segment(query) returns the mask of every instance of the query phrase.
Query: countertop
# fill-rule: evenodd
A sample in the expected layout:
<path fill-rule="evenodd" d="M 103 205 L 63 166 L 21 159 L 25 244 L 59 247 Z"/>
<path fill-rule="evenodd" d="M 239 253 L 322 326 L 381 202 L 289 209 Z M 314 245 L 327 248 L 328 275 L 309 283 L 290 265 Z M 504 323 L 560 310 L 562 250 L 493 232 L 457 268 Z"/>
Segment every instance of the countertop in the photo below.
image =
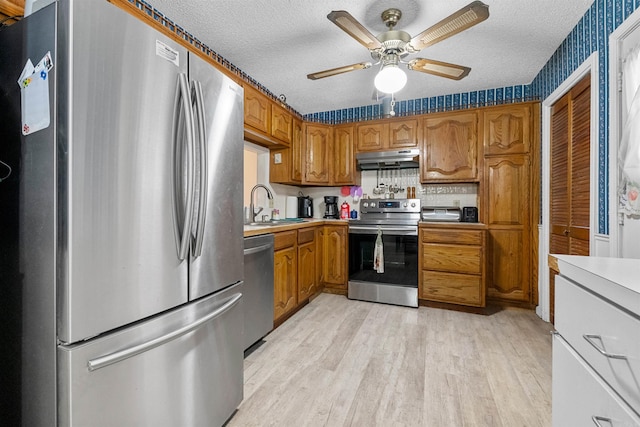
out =
<path fill-rule="evenodd" d="M 244 237 L 294 230 L 302 228 L 317 226 L 321 225 L 340 224 L 347 225 L 350 223 L 356 223 L 360 220 L 319 219 L 312 218 L 306 219 L 299 222 L 295 221 L 289 222 L 283 219 L 282 224 L 274 225 L 244 225 Z M 487 229 L 486 224 L 480 223 L 454 222 L 441 222 L 419 221 L 419 227 L 446 228 L 475 229 Z"/>
<path fill-rule="evenodd" d="M 348 220 L 328 219 L 319 219 L 309 218 L 299 222 L 287 222 L 286 220 L 282 221 L 282 224 L 274 225 L 244 225 L 244 237 L 273 233 L 285 231 L 296 230 L 301 228 L 312 227 L 322 225 L 329 225 L 333 224 L 338 225 L 342 224 L 346 226 L 349 222 Z"/>
<path fill-rule="evenodd" d="M 564 255 L 555 255 L 550 255 L 557 259 L 560 274 L 574 281 L 633 313 L 640 315 L 640 259 L 634 259 L 580 256 Z"/>

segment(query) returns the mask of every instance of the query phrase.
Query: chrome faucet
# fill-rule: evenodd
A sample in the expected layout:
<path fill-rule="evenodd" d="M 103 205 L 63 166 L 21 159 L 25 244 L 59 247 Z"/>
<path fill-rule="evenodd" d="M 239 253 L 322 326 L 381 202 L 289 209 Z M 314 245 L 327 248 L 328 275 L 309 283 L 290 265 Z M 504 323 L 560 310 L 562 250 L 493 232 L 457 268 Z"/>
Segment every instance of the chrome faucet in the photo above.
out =
<path fill-rule="evenodd" d="M 257 189 L 259 188 L 263 188 L 266 192 L 269 200 L 273 200 L 273 196 L 271 192 L 266 186 L 261 184 L 257 184 L 252 188 L 250 198 L 250 206 L 251 222 L 256 222 L 256 217 L 259 213 L 263 211 L 263 208 L 261 206 L 257 212 L 255 212 L 254 198 L 254 194 Z"/>

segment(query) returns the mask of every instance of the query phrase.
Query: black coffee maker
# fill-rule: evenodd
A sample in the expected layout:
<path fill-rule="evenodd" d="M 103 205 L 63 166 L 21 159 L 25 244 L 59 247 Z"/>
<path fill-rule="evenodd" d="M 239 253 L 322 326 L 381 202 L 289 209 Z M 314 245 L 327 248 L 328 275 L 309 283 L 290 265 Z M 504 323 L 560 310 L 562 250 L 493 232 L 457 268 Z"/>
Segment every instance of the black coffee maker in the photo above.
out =
<path fill-rule="evenodd" d="M 323 218 L 328 219 L 339 219 L 338 198 L 337 196 L 324 196 L 325 212 Z"/>
<path fill-rule="evenodd" d="M 300 191 L 297 200 L 298 198 L 298 213 L 297 218 L 313 218 L 313 199 L 309 196 L 304 196 Z"/>

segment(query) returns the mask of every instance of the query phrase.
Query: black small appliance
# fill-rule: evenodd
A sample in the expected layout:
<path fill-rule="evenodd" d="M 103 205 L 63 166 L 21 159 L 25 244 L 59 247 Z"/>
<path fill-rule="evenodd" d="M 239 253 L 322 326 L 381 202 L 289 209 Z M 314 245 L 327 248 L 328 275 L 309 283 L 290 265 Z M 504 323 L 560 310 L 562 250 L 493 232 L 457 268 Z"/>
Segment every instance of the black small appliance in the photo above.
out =
<path fill-rule="evenodd" d="M 325 213 L 323 218 L 328 219 L 339 219 L 338 196 L 324 196 L 325 209 Z"/>
<path fill-rule="evenodd" d="M 478 211 L 477 207 L 463 207 L 462 210 L 462 215 L 460 221 L 462 222 L 477 223 L 478 221 Z"/>
<path fill-rule="evenodd" d="M 298 203 L 298 213 L 297 218 L 313 218 L 313 199 L 309 196 L 305 196 L 301 194 L 297 197 Z"/>

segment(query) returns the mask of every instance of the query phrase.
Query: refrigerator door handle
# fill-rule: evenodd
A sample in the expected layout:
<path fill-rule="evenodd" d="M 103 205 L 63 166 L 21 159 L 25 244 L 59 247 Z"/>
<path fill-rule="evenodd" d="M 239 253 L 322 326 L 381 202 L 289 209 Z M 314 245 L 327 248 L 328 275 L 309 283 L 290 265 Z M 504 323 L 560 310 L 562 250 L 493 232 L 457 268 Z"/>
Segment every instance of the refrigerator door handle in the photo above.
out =
<path fill-rule="evenodd" d="M 188 79 L 185 73 L 180 73 L 178 77 L 174 111 L 173 138 L 174 147 L 173 154 L 173 186 L 174 230 L 179 260 L 185 260 L 188 254 L 192 224 L 193 211 L 194 187 L 193 165 L 194 161 L 194 123 Z M 186 140 L 187 170 L 184 174 L 183 148 L 185 143 L 183 137 L 183 127 L 186 132 Z M 185 176 L 187 181 L 186 198 L 183 205 L 182 181 Z"/>
<path fill-rule="evenodd" d="M 243 294 L 237 292 L 223 305 L 209 314 L 191 323 L 171 332 L 149 341 L 106 355 L 89 360 L 87 364 L 89 371 L 94 371 L 138 355 L 167 343 L 191 332 L 208 322 L 230 310 L 234 305 L 238 303 Z"/>
<path fill-rule="evenodd" d="M 200 256 L 202 252 L 207 201 L 208 188 L 207 151 L 206 119 L 204 105 L 204 99 L 201 82 L 197 81 L 192 81 L 192 94 L 195 107 L 195 112 L 198 128 L 199 156 L 197 156 L 199 160 L 199 198 L 197 214 L 197 222 L 195 228 L 195 244 L 193 250 L 194 259 Z"/>

